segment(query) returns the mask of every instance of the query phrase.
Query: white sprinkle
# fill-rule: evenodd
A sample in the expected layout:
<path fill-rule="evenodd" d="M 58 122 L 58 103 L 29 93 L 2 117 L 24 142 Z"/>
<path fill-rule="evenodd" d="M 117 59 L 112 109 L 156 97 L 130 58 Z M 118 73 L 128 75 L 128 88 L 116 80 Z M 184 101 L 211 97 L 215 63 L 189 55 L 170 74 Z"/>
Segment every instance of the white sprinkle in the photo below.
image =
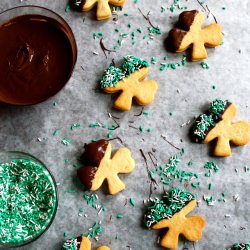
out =
<path fill-rule="evenodd" d="M 103 209 L 102 206 L 98 212 L 98 216 L 102 211 Z"/>
<path fill-rule="evenodd" d="M 83 216 L 80 212 L 78 215 L 78 216 L 82 217 Z"/>
<path fill-rule="evenodd" d="M 230 218 L 232 216 L 229 214 L 225 214 L 225 216 L 224 214 L 225 218 Z"/>
<path fill-rule="evenodd" d="M 84 214 L 84 217 L 88 217 L 88 215 L 86 214 Z"/>
<path fill-rule="evenodd" d="M 56 183 L 57 186 L 61 185 L 59 184 L 61 183 Z"/>
<path fill-rule="evenodd" d="M 180 91 L 177 87 L 177 92 L 179 95 Z"/>
<path fill-rule="evenodd" d="M 238 173 L 238 169 L 236 167 L 235 172 Z"/>
<path fill-rule="evenodd" d="M 94 55 L 99 55 L 99 53 L 94 51 L 93 52 Z"/>
<path fill-rule="evenodd" d="M 37 138 L 37 139 L 40 143 L 42 140 L 41 138 Z"/>
<path fill-rule="evenodd" d="M 97 236 L 93 238 L 97 241 L 99 240 L 99 237 Z"/>

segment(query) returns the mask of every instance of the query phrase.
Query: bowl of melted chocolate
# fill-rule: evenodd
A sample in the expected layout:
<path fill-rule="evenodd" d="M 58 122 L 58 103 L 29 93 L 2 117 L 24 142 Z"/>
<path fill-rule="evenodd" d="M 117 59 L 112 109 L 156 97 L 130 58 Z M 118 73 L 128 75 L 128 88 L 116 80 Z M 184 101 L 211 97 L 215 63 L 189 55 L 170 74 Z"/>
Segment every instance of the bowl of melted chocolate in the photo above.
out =
<path fill-rule="evenodd" d="M 42 7 L 34 6 L 20 6 L 0 13 L 0 101 L 6 103 L 17 105 L 30 105 L 42 102 L 53 96 L 63 88 L 70 78 L 76 62 L 77 54 L 77 48 L 74 36 L 71 29 L 64 19 L 57 14 L 50 10 Z"/>

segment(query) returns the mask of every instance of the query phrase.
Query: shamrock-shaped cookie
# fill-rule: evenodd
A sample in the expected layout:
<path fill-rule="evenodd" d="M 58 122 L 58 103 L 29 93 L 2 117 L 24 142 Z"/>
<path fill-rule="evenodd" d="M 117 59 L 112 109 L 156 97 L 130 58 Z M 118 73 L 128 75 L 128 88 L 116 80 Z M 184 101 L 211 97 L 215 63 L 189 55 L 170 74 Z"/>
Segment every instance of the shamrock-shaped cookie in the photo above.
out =
<path fill-rule="evenodd" d="M 77 172 L 79 178 L 88 190 L 97 190 L 102 185 L 105 180 L 107 180 L 109 192 L 111 194 L 115 194 L 121 191 L 125 188 L 125 184 L 122 182 L 118 176 L 119 173 L 128 173 L 132 172 L 135 166 L 135 162 L 131 156 L 131 152 L 126 148 L 120 148 L 111 159 L 111 145 L 109 141 L 103 139 L 96 142 L 90 143 L 85 145 L 85 151 L 83 157 L 87 165 L 79 168 Z"/>
<path fill-rule="evenodd" d="M 233 104 L 227 101 L 223 101 L 219 99 L 215 99 L 214 101 L 210 103 L 210 107 L 208 111 L 204 114 L 200 114 L 196 120 L 192 128 L 192 133 L 195 140 L 197 142 L 207 143 L 217 138 L 216 146 L 214 152 L 214 156 L 230 156 L 231 154 L 230 142 L 238 146 L 246 145 L 250 139 L 249 131 L 250 133 L 250 124 L 246 121 L 239 121 L 235 123 L 232 123 L 233 118 L 235 118 L 237 114 L 237 107 Z"/>
<path fill-rule="evenodd" d="M 66 241 L 63 245 L 61 249 L 62 250 L 91 250 L 91 243 L 89 239 L 85 237 L 80 236 L 76 238 L 72 238 Z M 106 246 L 102 246 L 100 247 L 99 247 L 95 250 L 110 250 L 110 248 Z"/>
<path fill-rule="evenodd" d="M 180 14 L 178 23 L 176 25 L 169 33 L 167 40 L 167 47 L 171 50 L 175 52 L 182 52 L 192 46 L 192 61 L 196 61 L 201 60 L 207 58 L 207 54 L 205 46 L 210 47 L 215 47 L 221 44 L 223 40 L 223 36 L 221 31 L 221 27 L 218 23 L 213 23 L 209 25 L 204 28 L 201 27 L 204 21 L 204 17 L 202 11 L 193 10 L 191 11 L 185 11 Z"/>
<path fill-rule="evenodd" d="M 186 215 L 192 211 L 196 205 L 195 196 L 185 190 L 182 190 L 178 188 L 172 188 L 161 200 L 156 198 L 152 205 L 149 206 L 147 212 L 145 216 L 145 220 L 146 226 L 153 229 L 157 229 L 168 228 L 168 229 L 164 236 L 161 238 L 160 245 L 167 248 L 176 249 L 178 246 L 178 240 L 180 234 L 184 235 L 187 240 L 191 241 L 195 241 L 199 240 L 202 236 L 202 231 L 205 224 L 205 219 L 201 216 L 196 216 L 186 217 Z"/>
<path fill-rule="evenodd" d="M 139 105 L 147 105 L 153 102 L 158 87 L 156 82 L 152 80 L 143 80 L 149 72 L 149 63 L 145 60 L 132 56 L 126 56 L 120 69 L 113 66 L 110 66 L 104 73 L 101 78 L 100 85 L 103 90 L 108 93 L 112 93 L 121 92 L 121 93 L 115 102 L 114 105 L 115 108 L 126 111 L 131 109 L 133 97 Z"/>
<path fill-rule="evenodd" d="M 112 17 L 111 9 L 110 8 L 109 4 L 113 5 L 114 6 L 122 6 L 125 2 L 125 0 L 86 0 L 86 2 L 83 6 L 83 11 L 88 11 L 92 9 L 97 5 L 97 19 L 100 20 L 108 19 L 108 18 Z"/>

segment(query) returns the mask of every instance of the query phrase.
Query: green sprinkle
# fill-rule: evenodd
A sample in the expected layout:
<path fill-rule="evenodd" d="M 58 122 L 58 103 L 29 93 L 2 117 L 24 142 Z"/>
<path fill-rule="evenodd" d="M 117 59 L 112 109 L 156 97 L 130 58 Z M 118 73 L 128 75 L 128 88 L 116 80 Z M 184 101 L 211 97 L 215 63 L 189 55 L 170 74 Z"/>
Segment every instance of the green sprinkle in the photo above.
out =
<path fill-rule="evenodd" d="M 107 133 L 107 137 L 109 140 L 112 136 L 113 135 L 113 131 L 111 131 Z"/>
<path fill-rule="evenodd" d="M 141 126 L 140 125 L 139 130 L 140 132 L 144 132 L 144 128 Z"/>
<path fill-rule="evenodd" d="M 70 189 L 66 191 L 69 193 L 76 193 L 76 190 Z"/>
<path fill-rule="evenodd" d="M 203 61 L 202 63 L 201 61 L 201 64 L 202 68 L 207 69 L 209 69 L 210 68 L 208 64 L 207 63 Z"/>
<path fill-rule="evenodd" d="M 181 150 L 183 154 L 186 153 L 186 149 L 184 148 L 181 149 Z"/>
<path fill-rule="evenodd" d="M 216 87 L 214 84 L 212 87 L 215 91 Z"/>
<path fill-rule="evenodd" d="M 72 129 L 70 130 L 75 130 L 73 129 L 81 126 L 81 124 L 79 123 L 74 123 L 76 124 L 72 124 L 70 128 Z"/>
<path fill-rule="evenodd" d="M 153 129 L 152 128 L 148 128 L 147 131 L 148 132 L 152 132 Z"/>
<path fill-rule="evenodd" d="M 137 27 L 137 31 L 140 33 L 142 33 L 143 32 L 140 26 L 138 29 Z"/>
<path fill-rule="evenodd" d="M 124 13 L 124 17 L 125 15 L 126 17 L 130 15 L 128 13 Z"/>
<path fill-rule="evenodd" d="M 212 190 L 212 183 L 209 183 L 209 190 Z"/>
<path fill-rule="evenodd" d="M 115 32 L 120 32 L 120 28 L 115 28 Z"/>
<path fill-rule="evenodd" d="M 158 35 L 162 34 L 160 28 L 158 27 L 152 28 L 154 27 L 148 27 L 149 33 L 152 34 L 158 34 Z"/>
<path fill-rule="evenodd" d="M 156 57 L 152 57 L 151 59 L 151 63 L 154 64 L 158 63 L 157 62 L 157 58 Z"/>
<path fill-rule="evenodd" d="M 224 41 L 222 41 L 220 45 L 224 45 Z"/>
<path fill-rule="evenodd" d="M 172 116 L 173 114 L 173 112 L 169 112 L 169 115 Z"/>
<path fill-rule="evenodd" d="M 164 13 L 166 9 L 162 6 L 161 7 L 161 13 Z"/>
<path fill-rule="evenodd" d="M 65 12 L 68 12 L 70 9 L 70 5 L 67 5 L 65 9 Z"/>
<path fill-rule="evenodd" d="M 69 159 L 65 159 L 65 164 L 68 164 L 66 165 L 70 164 L 70 163 Z"/>
<path fill-rule="evenodd" d="M 139 0 L 134 0 L 134 3 L 138 3 Z"/>
<path fill-rule="evenodd" d="M 171 5 L 170 7 L 170 11 L 173 13 L 175 9 L 174 5 Z"/>
<path fill-rule="evenodd" d="M 121 214 L 117 214 L 117 219 L 122 219 L 123 217 L 123 215 Z"/>
<path fill-rule="evenodd" d="M 64 233 L 64 237 L 67 237 L 67 232 L 65 231 Z"/>
<path fill-rule="evenodd" d="M 53 132 L 53 136 L 55 136 L 59 134 L 59 130 L 56 130 Z"/>
<path fill-rule="evenodd" d="M 81 207 L 79 210 L 80 213 L 83 213 L 84 211 L 83 207 L 82 209 Z"/>
<path fill-rule="evenodd" d="M 63 145 L 68 146 L 70 144 L 71 140 L 69 138 L 65 137 L 61 142 Z"/>
<path fill-rule="evenodd" d="M 144 35 L 143 38 L 144 40 L 149 37 L 146 35 Z"/>
<path fill-rule="evenodd" d="M 189 161 L 188 163 L 188 167 L 189 166 L 193 165 L 193 161 Z"/>
<path fill-rule="evenodd" d="M 130 203 L 134 208 L 135 206 L 135 200 L 132 198 L 130 198 Z"/>
<path fill-rule="evenodd" d="M 128 28 L 131 28 L 132 26 L 133 25 L 129 23 L 128 26 Z"/>
<path fill-rule="evenodd" d="M 149 115 L 149 111 L 144 111 L 143 114 L 145 115 Z"/>
<path fill-rule="evenodd" d="M 161 68 L 160 66 L 160 71 L 163 71 L 167 69 L 167 64 L 162 64 Z"/>
<path fill-rule="evenodd" d="M 226 10 L 227 8 L 226 7 L 222 7 L 222 10 Z"/>
<path fill-rule="evenodd" d="M 116 235 L 115 240 L 118 240 L 119 238 L 119 236 L 117 232 Z"/>

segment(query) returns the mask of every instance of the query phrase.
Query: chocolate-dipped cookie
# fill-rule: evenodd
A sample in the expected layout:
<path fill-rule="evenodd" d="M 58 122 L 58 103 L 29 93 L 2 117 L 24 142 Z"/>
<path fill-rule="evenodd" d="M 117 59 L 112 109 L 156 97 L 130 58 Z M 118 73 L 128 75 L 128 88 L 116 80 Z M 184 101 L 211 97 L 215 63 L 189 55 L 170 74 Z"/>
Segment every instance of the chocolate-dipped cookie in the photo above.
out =
<path fill-rule="evenodd" d="M 217 156 L 230 156 L 231 154 L 230 141 L 239 147 L 248 143 L 250 139 L 249 133 L 250 129 L 250 124 L 245 121 L 239 121 L 232 124 L 232 120 L 237 114 L 237 107 L 232 103 L 226 100 L 215 99 L 214 101 L 210 103 L 210 107 L 208 111 L 204 114 L 200 114 L 196 119 L 192 128 L 192 136 L 196 142 L 207 143 L 217 138 L 216 148 L 215 146 L 214 155 Z"/>
<path fill-rule="evenodd" d="M 189 192 L 183 189 L 173 188 L 163 196 L 163 199 L 155 199 L 149 206 L 145 215 L 145 223 L 148 228 L 157 229 L 168 228 L 167 233 L 161 238 L 160 245 L 167 248 L 174 249 L 178 248 L 178 239 L 180 234 L 183 234 L 187 239 L 191 241 L 195 241 L 199 240 L 202 236 L 202 231 L 204 226 L 206 222 L 203 217 L 199 216 L 186 217 L 186 215 L 192 211 L 196 205 L 195 196 Z"/>
<path fill-rule="evenodd" d="M 182 52 L 192 46 L 192 61 L 196 61 L 201 60 L 207 58 L 207 54 L 205 46 L 208 47 L 215 47 L 221 44 L 223 37 L 220 25 L 216 23 L 211 24 L 202 29 L 201 27 L 204 21 L 204 17 L 202 12 L 197 10 L 190 11 L 185 11 L 180 14 L 179 20 L 173 29 L 169 33 L 168 37 L 166 41 L 166 46 L 170 51 L 175 52 Z"/>
<path fill-rule="evenodd" d="M 88 165 L 81 167 L 77 170 L 77 174 L 79 178 L 86 188 L 90 190 L 97 190 L 101 186 L 105 179 L 107 179 L 108 187 L 110 194 L 115 194 L 119 192 L 125 188 L 125 184 L 119 179 L 118 174 L 121 173 L 131 173 L 135 166 L 135 162 L 131 156 L 131 152 L 126 148 L 120 148 L 111 159 L 111 145 L 109 141 L 105 140 L 99 140 L 99 141 L 91 143 L 85 145 L 85 151 L 83 155 L 84 160 Z"/>

